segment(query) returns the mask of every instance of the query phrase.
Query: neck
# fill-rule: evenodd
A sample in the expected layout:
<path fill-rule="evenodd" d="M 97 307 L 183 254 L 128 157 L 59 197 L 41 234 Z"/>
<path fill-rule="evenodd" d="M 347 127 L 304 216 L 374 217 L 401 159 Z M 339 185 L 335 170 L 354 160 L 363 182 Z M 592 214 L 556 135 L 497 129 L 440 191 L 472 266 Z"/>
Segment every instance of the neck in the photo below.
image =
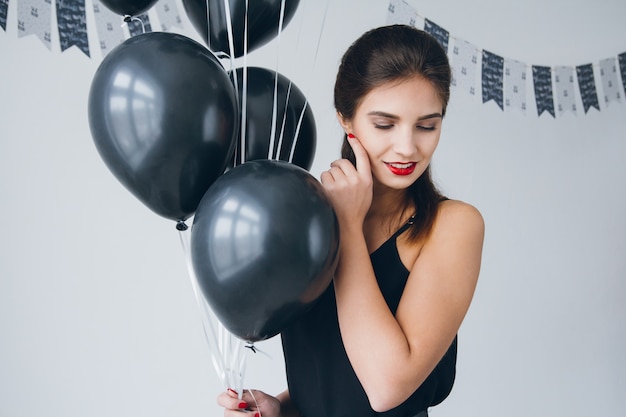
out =
<path fill-rule="evenodd" d="M 370 220 L 376 219 L 380 223 L 392 224 L 399 221 L 404 221 L 405 213 L 407 209 L 406 204 L 406 190 L 400 190 L 388 188 L 374 182 L 372 203 L 368 212 L 367 217 Z"/>

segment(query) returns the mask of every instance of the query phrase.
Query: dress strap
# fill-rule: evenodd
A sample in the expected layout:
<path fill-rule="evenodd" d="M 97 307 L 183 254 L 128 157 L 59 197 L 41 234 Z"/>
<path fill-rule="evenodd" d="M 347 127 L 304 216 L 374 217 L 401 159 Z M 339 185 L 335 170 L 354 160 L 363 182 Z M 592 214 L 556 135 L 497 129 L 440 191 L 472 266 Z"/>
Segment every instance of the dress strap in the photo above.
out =
<path fill-rule="evenodd" d="M 406 223 L 402 226 L 391 236 L 390 240 L 395 239 L 413 225 L 415 221 L 415 214 L 408 219 Z"/>

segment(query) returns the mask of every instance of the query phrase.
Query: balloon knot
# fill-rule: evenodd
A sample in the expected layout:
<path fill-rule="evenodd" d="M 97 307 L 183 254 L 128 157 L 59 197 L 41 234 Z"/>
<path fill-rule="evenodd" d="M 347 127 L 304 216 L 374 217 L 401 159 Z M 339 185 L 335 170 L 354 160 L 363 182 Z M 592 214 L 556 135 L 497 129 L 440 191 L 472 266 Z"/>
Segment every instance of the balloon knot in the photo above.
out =
<path fill-rule="evenodd" d="M 245 348 L 250 349 L 253 353 L 257 353 L 257 351 L 253 343 L 252 343 L 245 345 Z"/>
<path fill-rule="evenodd" d="M 123 20 L 126 24 L 127 23 L 131 22 L 132 18 L 132 16 L 130 15 L 125 15 L 123 16 Z"/>
<path fill-rule="evenodd" d="M 176 225 L 176 229 L 179 231 L 185 231 L 189 228 L 188 227 L 183 220 L 179 220 Z"/>

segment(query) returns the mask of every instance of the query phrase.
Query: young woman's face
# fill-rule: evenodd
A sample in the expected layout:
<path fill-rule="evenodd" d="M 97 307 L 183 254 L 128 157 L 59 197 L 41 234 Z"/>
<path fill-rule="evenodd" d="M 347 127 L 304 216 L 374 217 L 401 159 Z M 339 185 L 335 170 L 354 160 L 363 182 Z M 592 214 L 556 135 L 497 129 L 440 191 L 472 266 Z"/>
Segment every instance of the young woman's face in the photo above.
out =
<path fill-rule="evenodd" d="M 379 86 L 368 93 L 357 109 L 354 118 L 341 123 L 348 133 L 353 133 L 359 140 L 369 155 L 374 182 L 394 189 L 405 189 L 418 179 L 428 167 L 438 143 L 441 130 L 443 105 L 435 89 L 430 82 L 420 76 Z"/>

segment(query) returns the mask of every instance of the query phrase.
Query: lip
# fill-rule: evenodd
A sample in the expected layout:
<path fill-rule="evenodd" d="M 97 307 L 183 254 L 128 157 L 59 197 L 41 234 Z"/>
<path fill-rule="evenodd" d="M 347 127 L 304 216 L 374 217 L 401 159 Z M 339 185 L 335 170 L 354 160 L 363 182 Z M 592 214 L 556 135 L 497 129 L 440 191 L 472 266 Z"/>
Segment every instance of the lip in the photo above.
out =
<path fill-rule="evenodd" d="M 394 175 L 403 176 L 409 175 L 413 173 L 416 167 L 416 162 L 393 162 L 391 163 L 385 163 L 388 168 Z"/>

